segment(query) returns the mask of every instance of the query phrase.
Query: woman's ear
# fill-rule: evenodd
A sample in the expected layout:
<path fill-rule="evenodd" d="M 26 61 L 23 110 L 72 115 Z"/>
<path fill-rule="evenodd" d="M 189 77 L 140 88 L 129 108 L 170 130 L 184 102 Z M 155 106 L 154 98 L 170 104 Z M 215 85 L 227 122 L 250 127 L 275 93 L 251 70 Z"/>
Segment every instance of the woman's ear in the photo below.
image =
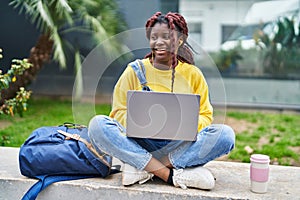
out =
<path fill-rule="evenodd" d="M 184 42 L 183 43 L 183 39 L 182 36 L 180 36 L 177 41 L 178 42 L 177 44 L 176 51 L 176 55 L 178 51 L 178 50 Z"/>
<path fill-rule="evenodd" d="M 183 38 L 181 34 L 180 37 L 178 39 L 178 44 L 180 47 L 183 43 Z"/>

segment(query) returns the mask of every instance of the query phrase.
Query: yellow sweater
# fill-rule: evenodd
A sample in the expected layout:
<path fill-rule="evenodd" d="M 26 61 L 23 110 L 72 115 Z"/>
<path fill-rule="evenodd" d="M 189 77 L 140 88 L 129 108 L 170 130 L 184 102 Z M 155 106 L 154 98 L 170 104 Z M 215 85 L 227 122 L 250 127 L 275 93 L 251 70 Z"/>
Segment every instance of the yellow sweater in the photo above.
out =
<path fill-rule="evenodd" d="M 175 78 L 173 92 L 176 93 L 189 93 L 198 94 L 201 96 L 200 101 L 199 121 L 198 126 L 198 131 L 211 124 L 212 120 L 213 109 L 210 103 L 209 99 L 209 95 L 208 86 L 204 77 L 200 69 L 193 65 L 186 63 L 178 61 L 178 64 L 175 69 Z M 126 98 L 128 90 L 141 90 L 142 88 L 140 83 L 134 71 L 131 66 L 127 66 L 115 86 L 113 95 L 113 99 L 112 110 L 109 116 L 115 119 L 119 122 L 126 128 Z M 171 92 L 171 84 L 172 70 L 161 70 L 154 68 L 148 59 L 142 59 L 143 63 L 145 67 L 146 74 L 147 84 L 153 91 L 164 92 Z"/>

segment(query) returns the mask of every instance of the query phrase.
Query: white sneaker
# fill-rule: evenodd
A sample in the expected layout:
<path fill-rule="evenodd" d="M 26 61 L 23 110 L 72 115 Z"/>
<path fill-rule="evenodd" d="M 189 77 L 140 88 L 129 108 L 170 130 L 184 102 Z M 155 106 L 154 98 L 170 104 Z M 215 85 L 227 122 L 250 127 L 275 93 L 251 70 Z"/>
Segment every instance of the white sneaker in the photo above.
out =
<path fill-rule="evenodd" d="M 154 176 L 153 174 L 146 172 L 148 171 L 143 170 L 139 170 L 132 166 L 128 164 L 124 164 L 122 172 L 122 185 L 126 186 L 131 185 L 138 182 L 140 184 L 142 184 L 146 182 Z"/>
<path fill-rule="evenodd" d="M 196 168 L 178 169 L 180 170 L 173 169 L 173 182 L 174 186 L 179 187 L 183 189 L 187 189 L 187 187 L 189 187 L 201 189 L 208 190 L 212 189 L 215 185 L 215 179 L 212 174 L 207 168 L 201 167 L 194 167 Z"/>

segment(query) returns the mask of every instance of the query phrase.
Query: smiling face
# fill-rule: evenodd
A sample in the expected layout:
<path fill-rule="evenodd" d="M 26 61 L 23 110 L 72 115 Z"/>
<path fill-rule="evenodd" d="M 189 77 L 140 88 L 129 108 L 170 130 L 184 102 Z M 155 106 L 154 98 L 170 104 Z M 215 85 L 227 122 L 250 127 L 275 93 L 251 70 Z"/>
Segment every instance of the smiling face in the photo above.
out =
<path fill-rule="evenodd" d="M 159 69 L 170 69 L 170 67 L 172 63 L 172 56 L 171 52 L 173 51 L 177 52 L 179 45 L 178 35 L 175 30 L 175 32 L 173 35 L 174 39 L 172 41 L 170 29 L 167 24 L 163 23 L 157 23 L 152 27 L 149 40 L 150 46 L 154 55 L 154 60 L 152 61 L 155 67 Z M 172 50 L 171 45 L 174 40 L 174 50 Z"/>

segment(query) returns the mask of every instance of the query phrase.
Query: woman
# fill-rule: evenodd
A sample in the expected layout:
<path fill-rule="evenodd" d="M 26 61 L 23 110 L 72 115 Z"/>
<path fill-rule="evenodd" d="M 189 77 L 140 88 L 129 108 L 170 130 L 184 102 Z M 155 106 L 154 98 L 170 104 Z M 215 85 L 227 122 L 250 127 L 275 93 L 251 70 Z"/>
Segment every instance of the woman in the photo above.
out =
<path fill-rule="evenodd" d="M 215 184 L 215 179 L 209 170 L 202 166 L 214 159 L 230 152 L 234 146 L 235 138 L 233 130 L 229 127 L 225 125 L 211 125 L 213 110 L 209 100 L 209 93 L 207 84 L 203 75 L 199 69 L 194 64 L 193 56 L 190 45 L 187 43 L 188 31 L 187 25 L 184 18 L 179 13 L 169 13 L 164 15 L 157 11 L 146 23 L 146 35 L 149 41 L 151 51 L 142 61 L 145 67 L 147 83 L 150 88 L 155 91 L 165 92 L 186 93 L 192 93 L 201 95 L 197 140 L 193 142 L 181 141 L 130 138 L 126 137 L 126 95 L 128 90 L 141 90 L 142 87 L 133 69 L 129 65 L 125 70 L 114 87 L 112 110 L 109 117 L 105 116 L 96 116 L 90 121 L 89 128 L 89 134 L 92 142 L 95 147 L 104 151 L 125 163 L 123 168 L 122 177 L 122 185 L 131 185 L 138 182 L 141 184 L 151 179 L 154 175 L 166 182 L 177 187 L 185 189 L 188 187 L 203 189 L 212 189 Z"/>

